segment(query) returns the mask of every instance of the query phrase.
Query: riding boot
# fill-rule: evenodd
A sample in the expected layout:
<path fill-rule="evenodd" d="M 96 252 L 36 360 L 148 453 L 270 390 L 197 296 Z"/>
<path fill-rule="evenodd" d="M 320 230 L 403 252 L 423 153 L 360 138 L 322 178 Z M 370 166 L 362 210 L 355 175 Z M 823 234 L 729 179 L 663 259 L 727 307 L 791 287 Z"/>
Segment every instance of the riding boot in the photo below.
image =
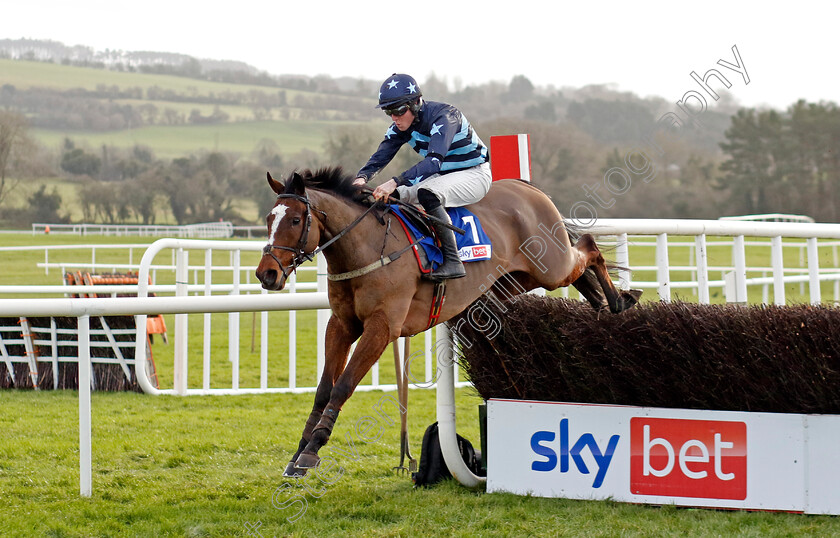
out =
<path fill-rule="evenodd" d="M 439 267 L 430 273 L 422 275 L 424 279 L 436 281 L 459 278 L 466 276 L 466 272 L 460 259 L 458 253 L 454 231 L 444 226 L 442 223 L 434 222 L 435 232 L 441 244 L 441 249 L 443 256 L 443 262 Z M 449 223 L 451 222 L 443 206 L 439 206 L 430 210 L 427 210 L 430 215 L 444 222 Z"/>

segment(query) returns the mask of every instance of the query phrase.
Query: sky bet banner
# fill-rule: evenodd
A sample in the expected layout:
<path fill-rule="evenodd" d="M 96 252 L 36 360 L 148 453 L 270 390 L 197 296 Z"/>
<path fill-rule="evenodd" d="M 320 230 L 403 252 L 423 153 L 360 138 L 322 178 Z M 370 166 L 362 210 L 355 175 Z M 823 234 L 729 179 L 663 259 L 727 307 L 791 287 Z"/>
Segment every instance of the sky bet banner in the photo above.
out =
<path fill-rule="evenodd" d="M 577 499 L 611 499 L 624 502 L 792 511 L 840 515 L 840 416 L 708 411 L 505 400 L 488 401 L 488 490 Z"/>

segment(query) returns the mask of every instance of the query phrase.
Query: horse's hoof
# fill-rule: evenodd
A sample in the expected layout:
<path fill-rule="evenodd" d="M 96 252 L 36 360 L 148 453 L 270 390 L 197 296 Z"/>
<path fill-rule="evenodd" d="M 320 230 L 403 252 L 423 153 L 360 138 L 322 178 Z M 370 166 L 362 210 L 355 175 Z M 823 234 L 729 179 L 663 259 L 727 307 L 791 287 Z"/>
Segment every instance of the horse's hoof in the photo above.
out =
<path fill-rule="evenodd" d="M 620 305 L 621 307 L 619 311 L 623 311 L 631 308 L 638 303 L 638 300 L 642 294 L 642 290 L 630 289 L 621 292 L 619 299 Z"/>
<path fill-rule="evenodd" d="M 320 459 L 318 455 L 313 453 L 309 453 L 303 452 L 297 459 L 294 463 L 294 467 L 302 470 L 314 468 L 318 465 Z"/>
<path fill-rule="evenodd" d="M 302 469 L 295 466 L 295 462 L 289 462 L 286 467 L 283 474 L 283 478 L 301 478 L 306 475 L 307 469 Z"/>

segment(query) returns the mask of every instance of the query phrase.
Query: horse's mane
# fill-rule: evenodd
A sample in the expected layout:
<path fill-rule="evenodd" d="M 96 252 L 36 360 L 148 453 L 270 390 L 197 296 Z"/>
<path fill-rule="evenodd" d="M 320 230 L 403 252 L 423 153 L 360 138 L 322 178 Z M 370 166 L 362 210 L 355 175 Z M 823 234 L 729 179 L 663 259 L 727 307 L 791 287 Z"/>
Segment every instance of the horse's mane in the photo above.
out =
<path fill-rule="evenodd" d="M 355 176 L 345 174 L 344 170 L 339 166 L 333 167 L 325 167 L 315 170 L 307 169 L 291 173 L 286 180 L 285 185 L 288 186 L 296 172 L 303 178 L 305 187 L 328 191 L 348 200 L 356 202 L 359 200 L 361 190 L 364 186 L 353 185 Z"/>

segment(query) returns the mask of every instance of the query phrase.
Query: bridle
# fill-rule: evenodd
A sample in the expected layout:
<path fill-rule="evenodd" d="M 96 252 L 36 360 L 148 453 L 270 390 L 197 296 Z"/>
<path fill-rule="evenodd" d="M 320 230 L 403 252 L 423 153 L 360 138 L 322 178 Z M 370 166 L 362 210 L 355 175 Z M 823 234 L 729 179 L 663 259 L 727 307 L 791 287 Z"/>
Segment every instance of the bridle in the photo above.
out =
<path fill-rule="evenodd" d="M 361 222 L 363 218 L 379 204 L 372 204 L 350 224 L 332 238 L 309 253 L 305 251 L 312 220 L 312 207 L 308 196 L 295 194 L 284 194 L 277 194 L 277 199 L 290 198 L 301 202 L 306 206 L 305 217 L 305 224 L 296 248 L 280 245 L 266 244 L 263 250 L 263 255 L 269 255 L 277 264 L 286 280 L 299 266 L 308 261 L 312 261 L 319 252 L 321 252 L 344 235 Z M 285 266 L 274 253 L 273 249 L 285 250 L 293 253 L 294 257 L 289 265 Z M 321 210 L 313 208 L 326 218 L 327 214 Z"/>
<path fill-rule="evenodd" d="M 307 261 L 313 260 L 318 249 L 316 248 L 312 253 L 305 253 L 305 247 L 307 242 L 312 220 L 311 211 L 311 203 L 307 196 L 303 196 L 295 194 L 278 194 L 276 199 L 291 198 L 297 200 L 303 203 L 306 207 L 305 216 L 305 224 L 296 248 L 280 245 L 266 244 L 263 250 L 263 255 L 269 255 L 278 265 L 285 279 L 288 280 L 289 276 L 301 265 Z M 274 249 L 289 251 L 294 254 L 292 261 L 288 266 L 284 266 L 277 256 L 273 252 Z M 326 218 L 326 213 L 321 212 Z"/>

